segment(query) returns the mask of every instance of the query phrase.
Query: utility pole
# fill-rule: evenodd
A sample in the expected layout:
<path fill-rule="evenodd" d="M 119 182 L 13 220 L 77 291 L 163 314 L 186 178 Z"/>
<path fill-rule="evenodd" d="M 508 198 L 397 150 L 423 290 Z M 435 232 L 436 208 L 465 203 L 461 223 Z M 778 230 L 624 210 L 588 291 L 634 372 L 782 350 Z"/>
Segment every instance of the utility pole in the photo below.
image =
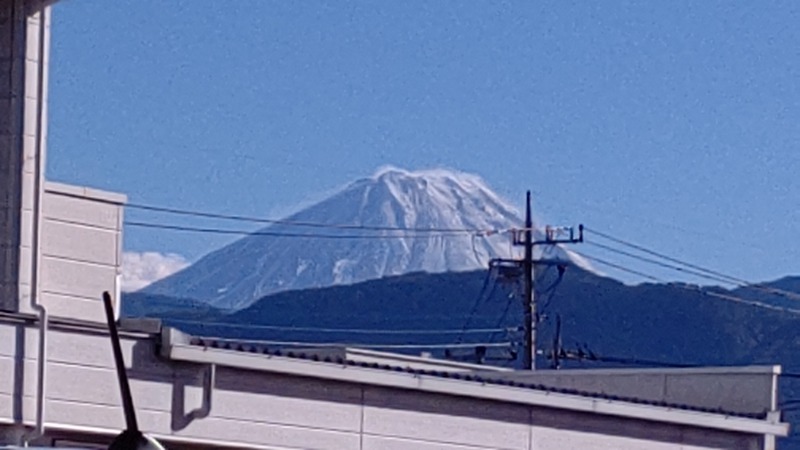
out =
<path fill-rule="evenodd" d="M 531 196 L 530 191 L 527 191 L 526 198 L 526 212 L 524 238 L 524 253 L 523 266 L 524 288 L 524 309 L 525 349 L 523 363 L 525 369 L 530 370 L 535 370 L 536 327 L 536 320 L 535 313 L 536 309 L 535 296 L 533 285 L 534 276 L 533 271 L 533 241 L 531 209 Z"/>
<path fill-rule="evenodd" d="M 496 260 L 495 263 L 521 265 L 524 284 L 524 309 L 525 351 L 523 357 L 523 369 L 536 370 L 536 331 L 539 318 L 537 313 L 534 282 L 535 278 L 533 252 L 534 246 L 541 245 L 574 244 L 583 242 L 583 225 L 579 225 L 577 238 L 573 228 L 559 227 L 545 227 L 545 240 L 534 240 L 531 207 L 531 193 L 527 190 L 526 197 L 526 208 L 525 227 L 521 236 L 517 231 L 513 236 L 513 245 L 524 247 L 524 256 L 522 261 L 514 260 Z M 562 233 L 568 233 L 569 238 L 558 239 Z"/>

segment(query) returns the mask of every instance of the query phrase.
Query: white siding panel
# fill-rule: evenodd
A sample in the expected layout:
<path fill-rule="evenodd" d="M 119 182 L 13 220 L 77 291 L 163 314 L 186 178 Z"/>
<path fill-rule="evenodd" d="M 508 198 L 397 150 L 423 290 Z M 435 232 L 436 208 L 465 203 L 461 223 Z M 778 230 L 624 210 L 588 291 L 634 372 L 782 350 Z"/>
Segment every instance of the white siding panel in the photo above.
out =
<path fill-rule="evenodd" d="M 79 365 L 108 368 L 115 368 L 110 336 L 106 334 L 81 334 L 64 331 L 51 331 L 48 340 L 49 361 L 68 363 Z M 145 364 L 154 365 L 158 364 L 154 343 L 145 341 L 137 342 L 131 339 L 121 339 L 120 343 L 124 360 L 128 369 L 132 366 L 135 358 L 138 366 Z M 28 330 L 28 337 L 26 341 L 26 358 L 36 358 L 37 353 L 37 330 L 32 328 Z M 134 359 L 134 346 L 138 349 Z"/>
<path fill-rule="evenodd" d="M 99 314 L 92 305 L 75 300 L 79 298 L 97 300 L 104 291 L 117 293 L 121 247 L 121 224 L 123 196 L 72 186 L 47 182 L 43 203 L 44 218 L 42 240 L 41 285 L 43 293 L 56 294 L 47 298 L 46 305 L 52 309 L 51 315 L 57 317 L 67 317 L 93 321 L 103 321 L 102 310 Z"/>
<path fill-rule="evenodd" d="M 212 415 L 223 417 L 232 417 L 286 424 L 292 424 L 334 430 L 359 432 L 361 422 L 360 387 L 339 383 L 332 383 L 314 379 L 279 376 L 253 372 L 246 374 L 239 373 L 226 376 L 225 372 L 218 371 Z M 242 391 L 228 390 L 234 382 Z"/>
<path fill-rule="evenodd" d="M 361 424 L 360 387 L 343 383 L 330 383 L 313 379 L 219 369 L 211 417 L 331 430 L 358 432 Z M 53 399 L 120 407 L 120 399 L 109 336 L 50 331 L 48 345 L 48 398 Z M 184 410 L 189 411 L 202 406 L 202 384 L 205 366 L 188 364 L 169 364 L 157 357 L 154 342 L 126 340 L 121 342 L 124 357 L 131 377 L 131 387 L 137 408 L 169 412 L 173 408 L 180 409 L 172 403 L 180 399 L 179 393 L 183 392 Z M 25 395 L 34 395 L 36 383 L 37 330 L 29 327 L 26 331 L 25 346 L 26 358 L 24 376 Z M 14 363 L 10 356 L 0 358 L 0 392 L 12 393 Z M 0 354 L 13 355 L 16 333 L 13 327 L 0 326 Z"/>
<path fill-rule="evenodd" d="M 684 447 L 679 443 L 670 443 L 630 438 L 622 436 L 612 436 L 603 434 L 579 432 L 568 429 L 551 429 L 535 427 L 533 431 L 532 450 L 583 450 L 587 449 L 600 450 L 680 450 Z"/>
<path fill-rule="evenodd" d="M 13 402 L 14 400 L 11 394 L 0 393 L 0 422 L 5 422 L 7 423 L 13 421 Z"/>
<path fill-rule="evenodd" d="M 469 399 L 374 388 L 365 388 L 364 432 L 372 435 L 416 439 L 447 444 L 473 445 L 499 449 L 514 449 L 527 450 L 529 443 L 529 413 L 527 407 Z"/>
<path fill-rule="evenodd" d="M 240 440 L 264 445 L 268 444 L 300 448 L 331 449 L 358 448 L 359 414 L 350 414 L 349 423 L 344 423 L 342 417 L 337 417 L 338 404 L 328 408 L 300 399 L 294 399 L 294 405 L 272 403 L 273 398 L 252 394 L 244 398 L 229 396 L 230 392 L 216 390 L 214 398 L 215 405 L 208 417 L 196 419 L 184 426 L 176 427 L 173 421 L 173 388 L 170 380 L 146 381 L 131 379 L 131 388 L 141 427 L 151 433 L 221 440 Z M 124 426 L 119 390 L 114 370 L 50 364 L 48 368 L 47 399 L 47 421 L 85 427 L 118 429 Z M 24 383 L 26 400 L 23 406 L 24 417 L 29 420 L 33 418 L 35 411 L 32 400 L 35 394 L 36 364 L 26 360 Z M 201 388 L 192 386 L 189 398 L 185 400 L 184 414 L 201 406 Z M 289 405 L 298 414 L 305 410 L 306 417 L 295 416 L 284 422 L 274 420 L 279 417 L 278 410 Z M 4 376 L 13 373 L 13 363 L 9 358 L 0 359 L 0 375 Z M 0 408 L 0 419 L 10 420 L 12 411 L 10 403 Z M 11 398 L 8 393 L 0 392 L 0 401 Z M 0 387 L 3 391 L 12 389 L 3 383 Z M 340 429 L 333 429 L 338 421 Z M 246 406 L 237 410 L 236 405 Z"/>
<path fill-rule="evenodd" d="M 68 363 L 93 367 L 114 368 L 114 362 L 110 338 L 107 334 L 81 334 L 58 330 L 49 330 L 48 335 L 48 361 Z M 160 367 L 163 372 L 172 370 L 166 362 L 159 359 L 156 353 L 155 342 L 143 340 L 137 342 L 133 339 L 123 338 L 121 342 L 122 353 L 128 367 L 130 368 L 134 359 L 138 370 L 152 371 Z M 15 356 L 17 332 L 18 326 L 0 324 L 0 356 Z M 38 355 L 38 329 L 31 327 L 24 327 L 24 358 L 34 361 Z"/>
<path fill-rule="evenodd" d="M 172 434 L 219 440 L 237 440 L 258 445 L 266 445 L 302 449 L 325 450 L 355 450 L 359 449 L 360 437 L 358 433 L 350 433 L 302 427 L 256 423 L 252 422 L 222 420 L 210 418 L 195 421 L 184 430 Z M 265 408 L 270 407 L 264 403 Z"/>
<path fill-rule="evenodd" d="M 283 448 L 325 450 L 358 450 L 360 437 L 357 433 L 348 433 L 311 428 L 261 423 L 253 421 L 235 421 L 210 417 L 196 420 L 184 429 L 172 430 L 172 417 L 170 413 L 143 409 L 137 404 L 137 417 L 140 428 L 153 435 L 183 437 L 196 440 L 201 439 L 244 445 L 250 444 L 254 447 L 277 446 Z M 60 424 L 97 429 L 104 429 L 114 434 L 125 427 L 122 409 L 118 407 L 49 399 L 46 403 L 47 412 L 46 423 L 53 425 Z M 24 400 L 25 411 L 34 411 L 34 397 L 27 396 Z M 32 420 L 31 414 L 25 416 L 25 420 Z M 4 401 L 4 396 L 0 393 L 0 401 Z"/>
<path fill-rule="evenodd" d="M 14 374 L 15 367 L 14 360 L 10 357 L 4 356 L 0 356 L 0 394 L 10 395 L 14 393 L 15 373 Z M 1 413 L 0 417 L 4 417 Z M 0 411 L 2 411 L 1 407 Z"/>
<path fill-rule="evenodd" d="M 111 229 L 119 229 L 119 214 L 120 206 L 112 204 L 94 201 L 90 199 L 79 198 L 61 195 L 53 193 L 48 193 L 44 196 L 43 205 L 43 209 L 45 218 Z"/>
<path fill-rule="evenodd" d="M 214 390 L 213 405 L 210 416 L 215 418 L 319 429 L 358 432 L 360 427 L 360 405 L 338 404 L 332 401 L 321 401 L 300 397 L 284 397 L 272 394 L 228 391 L 218 388 Z M 150 380 L 143 380 L 132 377 L 130 381 L 131 388 L 137 408 L 166 412 L 183 409 L 187 412 L 202 406 L 202 389 L 199 384 L 202 379 L 202 367 L 187 367 L 173 374 L 163 373 L 149 374 Z M 92 368 L 53 363 L 48 365 L 48 398 L 66 401 L 82 402 L 122 408 L 116 375 L 113 369 Z M 26 361 L 26 372 L 26 394 L 33 395 L 36 364 L 32 361 Z M 292 392 L 298 389 L 284 384 L 272 385 L 276 380 L 262 378 L 261 382 L 278 391 Z M 183 392 L 183 405 L 172 403 L 181 399 Z M 176 378 L 183 382 L 173 385 Z"/>
<path fill-rule="evenodd" d="M 19 247 L 19 262 L 18 271 L 19 273 L 17 281 L 20 285 L 24 284 L 28 286 L 28 290 L 31 283 L 33 252 L 31 247 L 23 245 Z M 24 298 L 25 304 L 20 306 L 28 307 L 28 298 Z M 21 289 L 20 295 L 29 294 Z"/>
<path fill-rule="evenodd" d="M 112 266 L 116 265 L 117 255 L 117 231 L 107 229 L 48 220 L 43 223 L 42 250 L 44 255 L 60 257 L 66 259 L 90 262 Z"/>
<path fill-rule="evenodd" d="M 437 442 L 428 442 L 411 439 L 406 439 L 378 436 L 365 435 L 363 438 L 363 445 L 362 450 L 491 450 L 495 447 L 470 446 L 453 444 L 448 444 Z"/>
<path fill-rule="evenodd" d="M 730 433 L 719 431 L 685 427 L 681 429 L 682 450 L 728 449 L 744 450 L 763 449 L 763 435 L 759 440 L 759 436 Z"/>
<path fill-rule="evenodd" d="M 80 318 L 81 319 L 96 322 L 105 322 L 105 313 L 103 304 L 100 298 L 84 298 L 47 292 L 43 292 L 40 299 L 41 303 L 48 309 L 48 313 L 52 316 Z"/>
<path fill-rule="evenodd" d="M 111 369 L 104 369 L 65 365 L 61 363 L 49 363 L 48 368 L 47 399 L 56 399 L 64 401 L 72 401 L 111 406 L 121 408 L 121 402 L 118 384 L 115 371 Z M 151 410 L 169 411 L 171 406 L 172 390 L 171 380 L 167 379 L 147 381 L 131 379 L 130 384 L 136 407 Z M 26 361 L 25 368 L 25 394 L 31 396 L 35 394 L 36 369 L 36 363 L 32 361 Z"/>
<path fill-rule="evenodd" d="M 115 292 L 115 286 L 117 271 L 115 267 L 72 261 L 45 256 L 42 260 L 42 289 L 46 292 L 69 295 L 74 297 L 99 298 L 104 291 Z"/>
<path fill-rule="evenodd" d="M 60 363 L 48 363 L 47 372 L 47 392 L 48 398 L 70 401 L 79 401 L 116 406 L 121 405 L 118 385 L 115 372 L 111 369 L 101 369 L 67 365 Z M 131 388 L 134 396 L 137 400 L 137 407 L 168 410 L 171 402 L 163 400 L 171 398 L 171 383 L 148 382 L 137 380 L 131 380 Z M 24 368 L 24 394 L 30 396 L 36 395 L 37 363 L 31 360 L 26 360 Z M 14 361 L 6 357 L 0 357 L 0 374 L 10 380 L 14 378 Z M 13 385 L 9 383 L 0 383 L 0 393 L 13 393 Z"/>
<path fill-rule="evenodd" d="M 15 355 L 17 328 L 14 326 L 4 324 L 0 324 L 0 357 L 3 356 L 13 357 Z"/>
<path fill-rule="evenodd" d="M 358 449 L 359 436 L 354 433 L 346 433 L 307 428 L 210 418 L 200 419 L 181 430 L 172 430 L 172 419 L 169 413 L 146 410 L 139 410 L 137 417 L 141 428 L 153 434 L 181 436 L 197 439 L 212 439 L 216 441 L 228 441 L 261 445 L 276 445 L 293 448 L 329 450 Z M 48 401 L 48 421 L 75 424 L 90 427 L 113 428 L 119 429 L 125 426 L 121 409 L 114 407 L 59 401 Z"/>
<path fill-rule="evenodd" d="M 95 367 L 114 368 L 114 362 L 110 337 L 105 335 L 82 334 L 51 330 L 48 336 L 48 361 L 53 362 L 60 362 Z M 37 357 L 38 331 L 34 328 L 28 328 L 26 338 L 26 358 L 33 360 Z M 122 339 L 121 344 L 123 356 L 126 362 L 126 366 L 130 367 L 133 359 L 133 349 L 136 344 L 134 340 Z M 150 346 L 155 353 L 153 344 L 140 344 L 138 345 Z M 155 354 L 151 357 L 155 360 Z"/>
<path fill-rule="evenodd" d="M 30 248 L 33 244 L 33 228 L 34 230 L 33 221 L 33 210 L 22 210 L 21 212 L 19 232 L 20 232 L 20 241 L 19 241 L 22 246 L 26 246 Z"/>
<path fill-rule="evenodd" d="M 113 369 L 115 366 L 109 334 L 102 333 L 94 334 L 73 333 L 68 331 L 52 330 L 48 332 L 48 361 L 77 365 Z M 135 373 L 144 372 L 151 374 L 158 373 L 172 373 L 173 367 L 188 367 L 184 364 L 170 364 L 158 357 L 155 341 L 143 339 L 138 341 L 130 338 L 123 338 L 120 343 L 123 356 L 127 368 Z M 25 359 L 34 360 L 38 357 L 38 331 L 35 327 L 26 328 L 25 345 Z"/>

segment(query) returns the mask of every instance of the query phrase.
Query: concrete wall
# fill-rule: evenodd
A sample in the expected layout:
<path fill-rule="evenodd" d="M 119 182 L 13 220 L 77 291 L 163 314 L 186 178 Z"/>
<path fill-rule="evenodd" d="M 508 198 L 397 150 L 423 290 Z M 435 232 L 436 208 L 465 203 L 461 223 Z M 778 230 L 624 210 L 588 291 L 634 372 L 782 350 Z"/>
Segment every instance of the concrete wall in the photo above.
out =
<path fill-rule="evenodd" d="M 40 1 L 0 0 L 0 309 L 15 311 L 19 305 L 27 304 L 32 293 L 34 246 L 34 211 L 42 193 L 40 178 L 36 176 L 38 167 L 45 164 L 47 125 L 47 80 L 49 53 L 49 21 L 50 9 Z M 43 31 L 44 38 L 40 39 L 40 25 L 43 19 L 46 24 Z"/>
<path fill-rule="evenodd" d="M 201 448 L 200 444 L 223 448 L 397 449 L 433 450 L 606 448 L 613 449 L 701 449 L 705 448 L 760 449 L 757 437 L 590 414 L 441 395 L 275 374 L 218 368 L 212 406 L 204 405 L 202 383 L 206 368 L 197 365 L 169 363 L 156 357 L 155 340 L 129 337 L 122 342 L 125 357 L 131 367 L 132 389 L 141 427 L 169 444 L 170 449 Z M 81 331 L 54 330 L 50 333 L 46 411 L 49 438 L 99 442 L 124 426 L 108 336 Z M 8 433 L 14 423 L 32 423 L 34 416 L 36 330 L 23 325 L 0 324 L 0 424 Z M 15 365 L 14 355 L 24 355 L 24 365 Z"/>
<path fill-rule="evenodd" d="M 491 373 L 486 375 L 495 378 L 542 384 L 548 386 L 572 389 L 679 404 L 690 404 L 700 407 L 752 413 L 762 413 L 767 410 L 777 409 L 779 366 L 754 366 L 746 368 L 737 367 L 729 369 L 724 367 L 673 369 L 609 369 L 587 370 L 546 370 L 531 372 Z"/>

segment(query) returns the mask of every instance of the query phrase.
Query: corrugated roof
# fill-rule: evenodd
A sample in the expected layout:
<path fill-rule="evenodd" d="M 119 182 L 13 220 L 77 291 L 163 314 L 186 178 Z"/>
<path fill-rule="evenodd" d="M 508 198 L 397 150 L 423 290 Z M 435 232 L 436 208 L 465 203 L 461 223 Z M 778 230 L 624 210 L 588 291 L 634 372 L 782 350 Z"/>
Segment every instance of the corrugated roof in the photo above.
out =
<path fill-rule="evenodd" d="M 678 410 L 715 414 L 726 416 L 761 420 L 767 418 L 767 410 L 758 413 L 733 411 L 720 408 L 709 408 L 690 405 L 623 396 L 566 388 L 548 386 L 537 383 L 530 383 L 494 378 L 490 376 L 460 372 L 456 372 L 416 369 L 386 364 L 358 362 L 339 357 L 323 356 L 313 353 L 275 348 L 247 342 L 234 342 L 205 337 L 190 337 L 189 345 L 258 354 L 319 362 L 380 370 L 392 372 L 401 372 L 418 375 L 423 375 L 491 385 L 504 386 L 550 393 L 555 393 L 575 396 L 659 407 Z"/>

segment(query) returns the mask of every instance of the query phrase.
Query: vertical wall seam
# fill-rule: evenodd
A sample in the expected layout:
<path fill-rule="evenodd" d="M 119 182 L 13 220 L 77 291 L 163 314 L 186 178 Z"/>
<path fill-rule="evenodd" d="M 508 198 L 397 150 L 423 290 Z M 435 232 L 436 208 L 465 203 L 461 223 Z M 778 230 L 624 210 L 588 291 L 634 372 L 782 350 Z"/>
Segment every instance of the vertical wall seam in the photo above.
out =
<path fill-rule="evenodd" d="M 533 450 L 533 408 L 528 406 L 528 446 L 527 444 L 528 450 Z"/>
<path fill-rule="evenodd" d="M 360 393 L 361 397 L 360 402 L 360 420 L 359 443 L 359 449 L 362 450 L 364 449 L 364 437 L 365 407 L 365 386 L 361 384 Z"/>

